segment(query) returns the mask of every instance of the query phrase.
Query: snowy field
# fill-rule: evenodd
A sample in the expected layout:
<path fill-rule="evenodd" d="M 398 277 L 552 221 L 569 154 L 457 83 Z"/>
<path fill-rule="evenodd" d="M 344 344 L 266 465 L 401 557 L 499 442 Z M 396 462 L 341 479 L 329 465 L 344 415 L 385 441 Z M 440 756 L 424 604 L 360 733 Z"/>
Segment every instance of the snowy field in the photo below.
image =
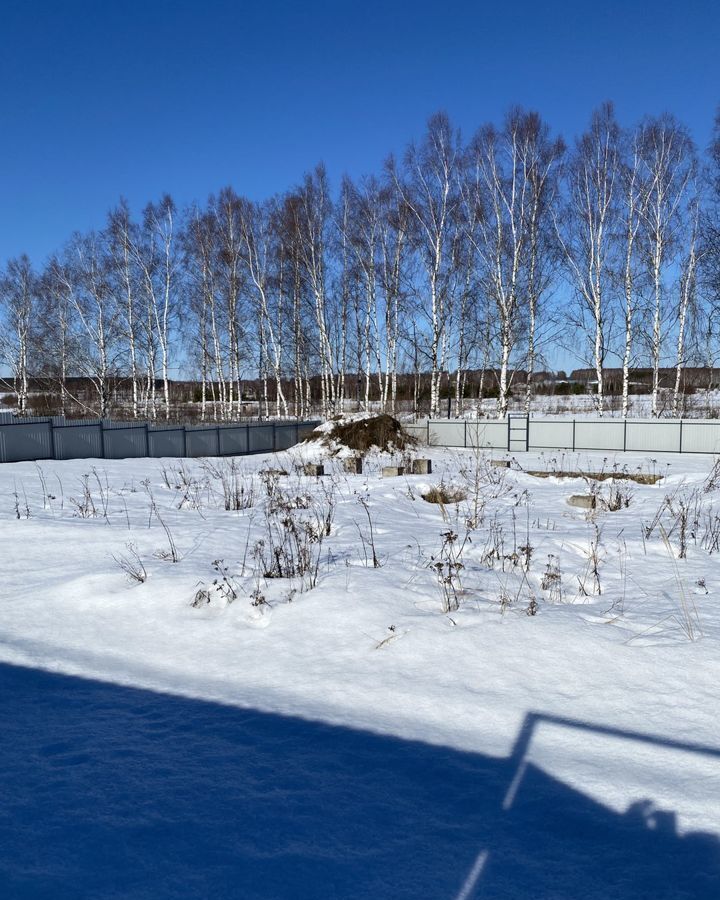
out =
<path fill-rule="evenodd" d="M 720 896 L 720 477 L 712 457 L 526 453 L 505 470 L 470 451 L 431 450 L 433 474 L 380 478 L 380 464 L 401 461 L 373 455 L 360 476 L 345 473 L 340 459 L 325 459 L 325 478 L 303 475 L 302 463 L 322 461 L 320 449 L 306 445 L 281 454 L 232 460 L 107 460 L 9 464 L 0 467 L 0 535 L 3 573 L 0 609 L 0 883 L 7 898 L 189 897 L 286 898 L 711 898 Z M 653 484 L 582 477 L 592 472 L 663 476 Z M 572 494 L 593 495 L 595 510 L 568 505 Z M 422 498 L 434 487 L 446 500 L 438 505 Z"/>

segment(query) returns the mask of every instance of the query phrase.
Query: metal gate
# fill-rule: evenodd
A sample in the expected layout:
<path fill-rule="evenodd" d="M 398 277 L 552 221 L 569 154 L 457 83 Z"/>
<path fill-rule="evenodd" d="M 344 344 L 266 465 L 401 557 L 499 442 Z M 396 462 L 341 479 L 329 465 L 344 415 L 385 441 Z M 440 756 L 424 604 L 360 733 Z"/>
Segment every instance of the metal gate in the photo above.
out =
<path fill-rule="evenodd" d="M 529 430 L 528 416 L 512 415 L 508 415 L 508 452 L 524 452 L 528 451 Z"/>

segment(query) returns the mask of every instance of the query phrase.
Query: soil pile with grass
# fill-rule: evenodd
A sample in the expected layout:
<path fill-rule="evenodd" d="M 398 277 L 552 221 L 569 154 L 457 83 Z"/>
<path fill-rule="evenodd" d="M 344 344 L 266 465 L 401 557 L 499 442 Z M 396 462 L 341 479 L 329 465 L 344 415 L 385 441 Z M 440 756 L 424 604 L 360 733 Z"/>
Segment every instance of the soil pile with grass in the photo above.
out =
<path fill-rule="evenodd" d="M 426 492 L 420 495 L 426 502 L 441 505 L 446 505 L 459 503 L 466 499 L 467 495 L 463 489 L 445 484 L 441 483 L 432 487 Z"/>
<path fill-rule="evenodd" d="M 526 470 L 526 474 L 540 478 L 579 479 L 581 478 L 598 481 L 616 480 L 621 481 L 631 481 L 643 485 L 654 485 L 665 476 L 658 474 L 620 472 L 612 471 L 596 472 L 570 471 L 544 471 Z"/>
<path fill-rule="evenodd" d="M 364 454 L 373 447 L 385 452 L 402 451 L 416 445 L 416 439 L 404 431 L 399 421 L 390 415 L 380 414 L 359 419 L 339 420 L 330 423 L 333 429 L 324 431 L 320 440 L 327 446 L 337 452 L 342 448 L 346 448 L 358 454 Z M 317 440 L 316 432 L 309 440 Z"/>

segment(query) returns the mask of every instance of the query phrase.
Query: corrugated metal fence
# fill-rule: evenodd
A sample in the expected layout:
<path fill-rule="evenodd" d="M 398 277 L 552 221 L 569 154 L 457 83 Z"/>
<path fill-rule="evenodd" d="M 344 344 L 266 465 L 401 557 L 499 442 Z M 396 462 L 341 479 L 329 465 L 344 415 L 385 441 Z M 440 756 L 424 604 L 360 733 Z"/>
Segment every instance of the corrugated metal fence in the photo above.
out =
<path fill-rule="evenodd" d="M 512 415 L 503 420 L 433 420 L 405 426 L 410 433 L 429 445 L 453 447 L 471 447 L 491 448 L 512 452 L 543 450 L 671 452 L 688 453 L 720 453 L 720 420 L 681 419 L 546 419 Z"/>
<path fill-rule="evenodd" d="M 316 421 L 288 422 L 260 422 L 189 426 L 103 420 L 66 420 L 62 417 L 35 417 L 19 418 L 9 415 L 0 415 L 0 462 L 12 462 L 51 459 L 61 460 L 87 458 L 188 457 L 242 455 L 286 449 L 308 434 L 320 422 Z"/>

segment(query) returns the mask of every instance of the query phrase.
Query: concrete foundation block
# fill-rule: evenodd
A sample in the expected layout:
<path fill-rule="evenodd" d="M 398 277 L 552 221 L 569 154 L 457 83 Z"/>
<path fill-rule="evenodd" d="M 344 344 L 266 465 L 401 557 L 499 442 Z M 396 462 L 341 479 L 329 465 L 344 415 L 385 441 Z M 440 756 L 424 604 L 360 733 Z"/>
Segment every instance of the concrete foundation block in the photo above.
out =
<path fill-rule="evenodd" d="M 404 466 L 383 466 L 382 469 L 382 478 L 396 477 L 404 475 L 405 471 Z"/>
<path fill-rule="evenodd" d="M 507 460 L 494 459 L 490 461 L 491 466 L 502 468 L 510 468 L 511 462 Z"/>
<path fill-rule="evenodd" d="M 363 457 L 350 457 L 343 460 L 344 470 L 350 474 L 362 474 L 363 470 Z"/>
<path fill-rule="evenodd" d="M 567 503 L 572 506 L 583 509 L 596 509 L 596 496 L 594 495 L 578 494 L 580 495 L 572 495 L 567 499 Z"/>
<path fill-rule="evenodd" d="M 417 475 L 428 475 L 432 473 L 432 461 L 429 459 L 416 459 L 412 461 L 412 474 Z"/>
<path fill-rule="evenodd" d="M 307 463 L 303 465 L 303 473 L 308 476 L 313 476 L 318 477 L 324 475 L 324 465 L 322 464 Z"/>

